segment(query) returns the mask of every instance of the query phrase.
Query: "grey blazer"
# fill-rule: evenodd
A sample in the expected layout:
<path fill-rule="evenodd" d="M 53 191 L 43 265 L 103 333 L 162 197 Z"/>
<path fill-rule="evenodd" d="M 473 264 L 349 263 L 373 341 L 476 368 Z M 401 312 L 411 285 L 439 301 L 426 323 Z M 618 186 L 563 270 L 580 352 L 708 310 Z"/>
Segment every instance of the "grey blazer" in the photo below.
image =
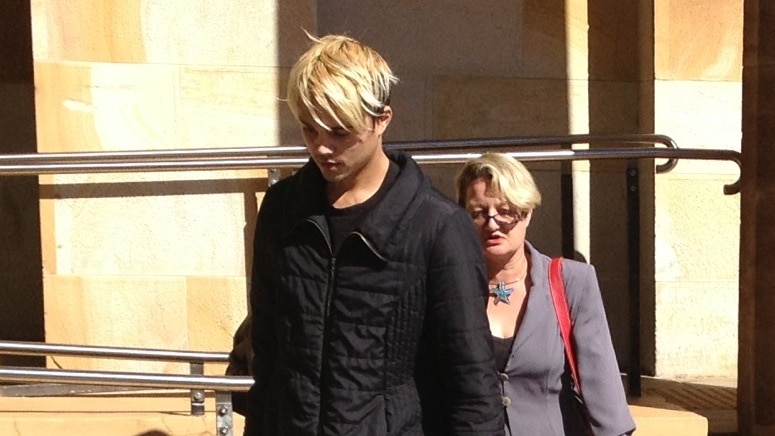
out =
<path fill-rule="evenodd" d="M 514 339 L 506 366 L 501 374 L 507 425 L 506 434 L 532 436 L 575 435 L 583 433 L 571 418 L 573 398 L 569 388 L 570 374 L 567 368 L 562 342 L 549 288 L 548 271 L 550 259 L 525 242 L 532 262 L 530 273 L 532 282 L 522 323 Z M 563 262 L 563 274 L 571 315 L 580 382 L 595 435 L 615 436 L 632 434 L 636 426 L 630 414 L 615 355 L 594 266 L 566 259 Z"/>

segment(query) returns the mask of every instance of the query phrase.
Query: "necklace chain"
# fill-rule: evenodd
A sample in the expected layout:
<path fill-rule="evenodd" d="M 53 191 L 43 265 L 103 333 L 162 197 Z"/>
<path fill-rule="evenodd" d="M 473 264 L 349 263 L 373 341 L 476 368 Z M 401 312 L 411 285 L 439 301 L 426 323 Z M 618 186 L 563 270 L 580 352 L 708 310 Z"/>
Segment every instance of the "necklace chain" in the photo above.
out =
<path fill-rule="evenodd" d="M 526 273 L 522 276 L 510 282 L 507 282 L 499 281 L 494 285 L 491 284 L 490 286 L 496 286 L 501 285 L 505 286 L 514 284 L 519 282 L 525 279 L 527 275 L 527 271 Z"/>
<path fill-rule="evenodd" d="M 501 280 L 498 281 L 494 284 L 489 284 L 490 287 L 506 286 L 515 284 L 525 280 L 530 270 L 530 266 L 527 258 L 524 258 L 525 270 L 523 274 L 519 277 L 514 280 L 509 282 L 505 282 Z"/>

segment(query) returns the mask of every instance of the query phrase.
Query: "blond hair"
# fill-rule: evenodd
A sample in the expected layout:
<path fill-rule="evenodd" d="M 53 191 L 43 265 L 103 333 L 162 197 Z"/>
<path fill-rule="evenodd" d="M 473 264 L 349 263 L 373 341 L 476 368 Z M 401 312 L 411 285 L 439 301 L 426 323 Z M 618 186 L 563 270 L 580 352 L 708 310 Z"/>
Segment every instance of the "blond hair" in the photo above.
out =
<path fill-rule="evenodd" d="M 458 174 L 456 181 L 458 204 L 466 208 L 468 187 L 477 179 L 483 178 L 490 183 L 490 188 L 493 194 L 502 197 L 512 207 L 522 211 L 531 211 L 541 204 L 541 195 L 529 170 L 519 161 L 504 154 L 498 153 L 486 153 L 478 158 L 468 161 Z"/>
<path fill-rule="evenodd" d="M 330 118 L 340 127 L 347 130 L 364 131 L 370 127 L 366 122 L 367 117 L 379 117 L 383 112 L 385 106 L 389 105 L 392 85 L 398 81 L 385 60 L 376 51 L 352 38 L 341 35 L 332 35 L 316 38 L 308 34 L 313 43 L 312 47 L 300 57 L 290 72 L 287 94 L 287 101 L 296 120 L 300 122 L 303 116 L 308 115 L 319 125 L 329 131 L 332 127 L 325 124 L 320 117 Z"/>

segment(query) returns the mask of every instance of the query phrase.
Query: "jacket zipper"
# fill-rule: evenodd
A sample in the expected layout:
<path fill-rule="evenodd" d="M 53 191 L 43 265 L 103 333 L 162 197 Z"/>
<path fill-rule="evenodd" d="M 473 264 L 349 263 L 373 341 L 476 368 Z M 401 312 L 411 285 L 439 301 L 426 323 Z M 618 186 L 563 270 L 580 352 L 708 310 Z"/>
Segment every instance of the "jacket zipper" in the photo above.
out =
<path fill-rule="evenodd" d="M 375 256 L 384 262 L 389 261 L 385 257 L 380 254 L 373 245 L 362 233 L 358 232 L 351 232 L 347 237 L 354 235 L 360 238 L 361 240 L 369 249 Z"/>
<path fill-rule="evenodd" d="M 320 386 L 320 400 L 318 418 L 318 428 L 317 435 L 323 435 L 323 413 L 326 402 L 325 378 L 327 377 L 327 358 L 329 351 L 329 327 L 328 320 L 330 312 L 330 308 L 334 292 L 336 261 L 330 241 L 321 227 L 312 220 L 307 220 L 316 227 L 326 243 L 330 259 L 327 284 L 324 304 L 323 321 L 323 331 L 321 359 Z"/>
<path fill-rule="evenodd" d="M 318 423 L 318 434 L 323 435 L 323 413 L 325 405 L 327 401 L 325 397 L 327 392 L 325 388 L 328 377 L 328 357 L 330 345 L 329 344 L 329 325 L 328 321 L 330 312 L 330 307 L 334 292 L 334 282 L 336 263 L 336 258 L 332 254 L 328 274 L 328 283 L 325 300 L 325 307 L 323 321 L 323 337 L 321 361 L 321 366 L 320 401 Z"/>
<path fill-rule="evenodd" d="M 330 262 L 328 272 L 328 280 L 325 298 L 325 302 L 323 318 L 323 346 L 321 360 L 321 386 L 320 403 L 318 419 L 318 434 L 323 435 L 323 408 L 326 402 L 324 385 L 326 384 L 324 378 L 327 374 L 329 349 L 330 347 L 328 338 L 329 334 L 329 326 L 328 322 L 331 304 L 335 293 L 335 283 L 337 256 L 334 255 L 330 242 L 323 231 L 317 223 L 310 221 L 319 231 L 326 242 L 330 257 Z M 362 233 L 358 232 L 351 232 L 345 237 L 340 245 L 340 248 L 347 239 L 353 236 L 359 237 L 366 246 L 379 258 L 386 261 L 386 259 L 378 253 L 374 247 Z"/>

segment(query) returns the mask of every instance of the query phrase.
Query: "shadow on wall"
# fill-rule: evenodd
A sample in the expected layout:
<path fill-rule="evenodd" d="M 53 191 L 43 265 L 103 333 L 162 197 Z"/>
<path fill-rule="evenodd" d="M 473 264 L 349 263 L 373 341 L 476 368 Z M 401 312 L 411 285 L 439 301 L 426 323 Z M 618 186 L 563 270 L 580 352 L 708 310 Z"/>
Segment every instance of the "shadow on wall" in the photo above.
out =
<path fill-rule="evenodd" d="M 40 230 L 40 212 L 38 198 L 38 178 L 32 176 L 18 177 L 0 176 L 0 290 L 2 297 L 0 308 L 0 340 L 25 341 L 43 341 L 45 337 L 44 327 L 43 288 L 41 268 L 42 262 Z M 32 60 L 32 40 L 30 16 L 30 2 L 1 2 L 0 7 L 0 28 L 2 32 L 0 48 L 0 154 L 37 152 L 35 114 L 34 74 Z M 36 356 L 0 356 L 0 365 L 45 367 L 45 358 Z"/>

